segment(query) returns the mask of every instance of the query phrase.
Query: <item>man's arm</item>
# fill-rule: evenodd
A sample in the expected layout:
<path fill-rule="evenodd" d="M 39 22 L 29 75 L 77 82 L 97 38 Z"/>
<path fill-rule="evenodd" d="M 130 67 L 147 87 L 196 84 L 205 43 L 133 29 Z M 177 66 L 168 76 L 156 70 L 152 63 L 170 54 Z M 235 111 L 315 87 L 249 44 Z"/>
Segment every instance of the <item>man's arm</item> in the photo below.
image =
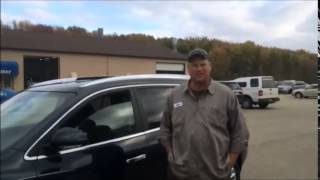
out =
<path fill-rule="evenodd" d="M 228 124 L 228 129 L 230 134 L 230 138 L 229 159 L 229 164 L 231 167 L 234 166 L 240 153 L 246 150 L 246 149 L 248 145 L 249 136 L 249 132 L 246 124 L 244 116 L 242 112 L 236 96 L 233 94 L 232 98 L 230 98 L 228 110 L 229 121 Z"/>

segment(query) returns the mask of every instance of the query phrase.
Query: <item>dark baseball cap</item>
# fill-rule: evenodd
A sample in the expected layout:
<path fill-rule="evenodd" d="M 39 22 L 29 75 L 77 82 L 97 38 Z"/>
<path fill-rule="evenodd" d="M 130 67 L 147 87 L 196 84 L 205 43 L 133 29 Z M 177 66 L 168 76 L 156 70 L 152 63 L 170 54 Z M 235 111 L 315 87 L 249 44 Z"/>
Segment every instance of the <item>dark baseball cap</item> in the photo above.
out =
<path fill-rule="evenodd" d="M 208 54 L 206 50 L 200 48 L 196 48 L 192 50 L 191 50 L 188 55 L 188 62 L 192 62 L 191 61 L 196 59 L 201 60 L 209 59 L 208 58 Z"/>

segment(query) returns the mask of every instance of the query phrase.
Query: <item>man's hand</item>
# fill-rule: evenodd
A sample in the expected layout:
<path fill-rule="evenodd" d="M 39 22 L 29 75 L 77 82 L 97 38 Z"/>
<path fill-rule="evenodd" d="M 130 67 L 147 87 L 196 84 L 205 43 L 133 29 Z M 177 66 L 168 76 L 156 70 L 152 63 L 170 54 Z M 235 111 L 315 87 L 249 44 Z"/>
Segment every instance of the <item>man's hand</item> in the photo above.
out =
<path fill-rule="evenodd" d="M 170 161 L 174 159 L 173 158 L 172 149 L 169 147 L 165 147 L 166 152 L 168 160 Z"/>
<path fill-rule="evenodd" d="M 239 153 L 229 153 L 229 160 L 228 165 L 230 169 L 234 166 L 236 162 L 239 155 Z"/>

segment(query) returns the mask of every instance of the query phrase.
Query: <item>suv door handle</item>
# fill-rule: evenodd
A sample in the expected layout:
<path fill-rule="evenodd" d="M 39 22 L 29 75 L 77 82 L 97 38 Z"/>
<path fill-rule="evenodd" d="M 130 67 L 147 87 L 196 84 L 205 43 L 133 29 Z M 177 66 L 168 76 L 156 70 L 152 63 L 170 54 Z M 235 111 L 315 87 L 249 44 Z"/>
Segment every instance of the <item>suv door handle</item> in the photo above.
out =
<path fill-rule="evenodd" d="M 136 162 L 146 159 L 146 154 L 141 154 L 143 155 L 139 155 L 135 157 L 127 159 L 126 162 L 129 163 Z"/>

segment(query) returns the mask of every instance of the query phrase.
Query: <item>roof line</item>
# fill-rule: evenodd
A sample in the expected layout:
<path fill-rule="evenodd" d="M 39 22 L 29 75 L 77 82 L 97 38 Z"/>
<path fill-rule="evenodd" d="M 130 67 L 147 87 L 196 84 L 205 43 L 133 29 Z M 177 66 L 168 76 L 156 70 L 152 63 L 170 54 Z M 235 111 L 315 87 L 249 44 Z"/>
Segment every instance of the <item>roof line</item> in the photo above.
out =
<path fill-rule="evenodd" d="M 143 41 L 124 39 L 104 39 L 88 36 L 54 34 L 50 33 L 31 32 L 21 31 L 1 31 L 1 49 L 16 50 L 25 50 L 39 52 L 50 52 L 65 53 L 80 54 L 109 55 L 121 57 L 131 57 L 157 59 L 180 60 L 187 60 L 186 55 L 174 51 L 156 41 Z"/>
<path fill-rule="evenodd" d="M 79 52 L 73 51 L 63 51 L 45 50 L 39 50 L 23 48 L 13 48 L 1 47 L 1 50 L 19 50 L 23 51 L 40 52 L 58 53 L 73 54 L 89 55 L 106 56 L 123 57 L 140 58 L 150 58 L 162 60 L 172 60 L 183 61 L 187 61 L 186 59 L 182 58 L 164 57 L 157 57 L 145 56 L 127 55 L 119 55 L 115 54 L 101 53 Z"/>

